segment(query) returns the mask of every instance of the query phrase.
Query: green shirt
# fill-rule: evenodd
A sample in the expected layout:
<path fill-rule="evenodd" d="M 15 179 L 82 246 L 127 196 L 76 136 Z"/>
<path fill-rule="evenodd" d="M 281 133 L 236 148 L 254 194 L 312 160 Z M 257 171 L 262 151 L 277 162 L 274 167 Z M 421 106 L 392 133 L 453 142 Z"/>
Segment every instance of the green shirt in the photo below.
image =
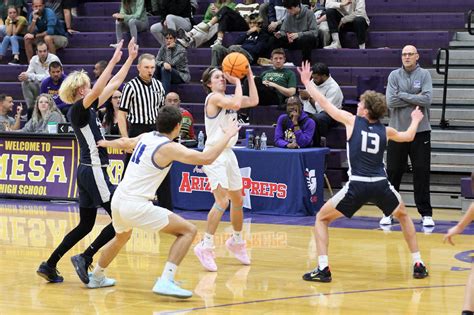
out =
<path fill-rule="evenodd" d="M 211 10 L 212 4 L 210 4 L 207 9 L 204 16 L 203 21 L 204 22 L 206 23 L 210 21 L 214 15 Z M 218 4 L 217 2 L 213 3 L 219 10 L 222 6 L 223 5 L 228 7 L 234 10 L 237 4 L 232 0 L 222 4 Z"/>
<path fill-rule="evenodd" d="M 291 70 L 286 68 L 279 69 L 272 69 L 262 72 L 261 77 L 262 81 L 268 81 L 273 82 L 277 84 L 286 88 L 290 88 L 292 87 L 296 88 L 297 83 L 296 82 L 296 77 L 295 73 Z M 280 100 L 280 104 L 283 104 L 286 98 L 287 97 L 277 91 Z"/>
<path fill-rule="evenodd" d="M 146 12 L 144 2 L 144 0 L 132 0 L 127 10 L 123 4 L 123 0 L 120 8 L 120 12 L 124 17 L 124 22 L 128 23 L 131 18 L 144 22 L 148 22 L 148 18 Z"/>

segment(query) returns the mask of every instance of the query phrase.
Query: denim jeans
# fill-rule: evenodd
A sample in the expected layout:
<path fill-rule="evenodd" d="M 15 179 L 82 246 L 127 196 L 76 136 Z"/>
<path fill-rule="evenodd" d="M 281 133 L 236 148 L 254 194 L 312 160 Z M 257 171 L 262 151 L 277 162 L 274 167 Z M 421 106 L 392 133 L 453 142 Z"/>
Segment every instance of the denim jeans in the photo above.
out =
<path fill-rule="evenodd" d="M 0 55 L 5 57 L 9 44 L 11 44 L 12 50 L 12 54 L 17 56 L 20 52 L 20 43 L 24 41 L 22 36 L 13 35 L 11 36 L 5 36 L 3 39 L 0 50 Z"/>
<path fill-rule="evenodd" d="M 159 80 L 160 80 L 162 84 L 166 94 L 170 92 L 171 83 L 175 84 L 180 83 L 184 83 L 184 82 L 179 75 L 179 73 L 176 69 L 172 68 L 170 69 L 172 70 L 167 70 L 162 66 L 158 68 L 157 68 L 155 72 L 155 77 Z"/>

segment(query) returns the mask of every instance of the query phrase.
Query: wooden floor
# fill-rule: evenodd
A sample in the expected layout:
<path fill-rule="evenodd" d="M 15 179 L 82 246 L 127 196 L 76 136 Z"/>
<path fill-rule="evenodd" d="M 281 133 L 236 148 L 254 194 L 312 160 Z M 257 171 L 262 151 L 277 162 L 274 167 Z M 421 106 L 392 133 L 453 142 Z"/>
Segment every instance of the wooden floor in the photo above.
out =
<path fill-rule="evenodd" d="M 115 287 L 91 290 L 84 287 L 76 275 L 69 260 L 71 256 L 81 252 L 84 248 L 108 221 L 107 217 L 101 215 L 92 234 L 66 254 L 58 266 L 66 281 L 59 284 L 49 284 L 35 274 L 38 265 L 45 260 L 67 231 L 77 224 L 78 216 L 72 206 L 67 212 L 46 211 L 43 207 L 31 207 L 26 209 L 0 208 L 0 314 L 236 314 L 460 314 L 465 282 L 470 264 L 454 258 L 457 253 L 472 250 L 472 236 L 459 236 L 455 247 L 442 244 L 442 234 L 417 233 L 423 258 L 430 268 L 430 278 L 419 280 L 412 279 L 411 258 L 400 232 L 343 228 L 330 228 L 330 263 L 333 275 L 333 282 L 326 284 L 306 282 L 300 279 L 303 273 L 316 267 L 316 256 L 312 227 L 246 223 L 244 230 L 252 260 L 252 266 L 242 266 L 225 251 L 224 243 L 230 231 L 227 222 L 222 223 L 216 237 L 216 252 L 219 271 L 214 273 L 204 271 L 191 251 L 179 269 L 177 277 L 184 288 L 193 290 L 194 296 L 188 300 L 180 300 L 154 295 L 151 290 L 157 276 L 161 274 L 170 244 L 174 238 L 136 230 L 128 245 L 107 270 L 107 275 L 118 280 Z M 195 221 L 201 232 L 204 226 L 204 221 Z M 453 220 L 460 218 L 460 214 L 448 215 Z M 372 213 L 371 209 L 366 208 L 366 213 Z"/>

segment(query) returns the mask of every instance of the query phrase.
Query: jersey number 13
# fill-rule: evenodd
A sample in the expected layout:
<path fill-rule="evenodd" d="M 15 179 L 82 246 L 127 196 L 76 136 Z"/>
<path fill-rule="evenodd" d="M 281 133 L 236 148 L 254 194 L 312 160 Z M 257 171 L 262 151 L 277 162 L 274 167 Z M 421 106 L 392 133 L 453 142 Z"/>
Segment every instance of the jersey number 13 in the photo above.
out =
<path fill-rule="evenodd" d="M 361 131 L 362 137 L 361 151 L 373 154 L 377 154 L 379 151 L 380 142 L 380 138 L 378 134 L 364 131 Z"/>

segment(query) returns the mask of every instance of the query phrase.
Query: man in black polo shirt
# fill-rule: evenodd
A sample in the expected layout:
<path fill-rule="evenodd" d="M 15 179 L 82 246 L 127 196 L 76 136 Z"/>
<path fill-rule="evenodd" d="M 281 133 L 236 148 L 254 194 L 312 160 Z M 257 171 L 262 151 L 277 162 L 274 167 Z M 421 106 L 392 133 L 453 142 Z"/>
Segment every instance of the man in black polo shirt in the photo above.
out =
<path fill-rule="evenodd" d="M 118 122 L 120 133 L 122 137 L 135 137 L 143 133 L 156 130 L 156 120 L 159 108 L 164 107 L 165 93 L 162 84 L 153 77 L 155 70 L 155 57 L 150 54 L 143 54 L 138 58 L 138 67 L 139 75 L 125 84 L 122 93 Z M 160 206 L 168 209 L 172 211 L 173 209 L 170 186 L 170 175 L 168 174 L 157 192 L 157 196 L 159 201 Z M 127 154 L 124 162 L 126 167 L 130 159 L 131 155 Z"/>

